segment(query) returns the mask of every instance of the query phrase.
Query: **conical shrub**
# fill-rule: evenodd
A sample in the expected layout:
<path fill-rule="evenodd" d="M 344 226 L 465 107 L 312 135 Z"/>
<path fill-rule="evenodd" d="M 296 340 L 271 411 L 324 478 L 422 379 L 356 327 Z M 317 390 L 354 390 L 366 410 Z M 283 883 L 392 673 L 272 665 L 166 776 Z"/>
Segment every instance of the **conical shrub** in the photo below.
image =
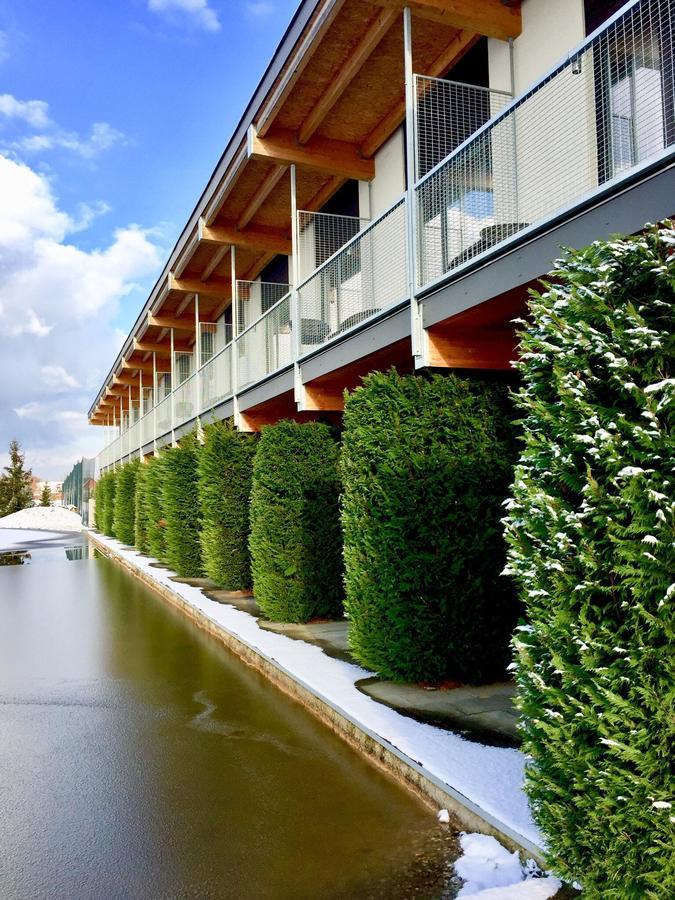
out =
<path fill-rule="evenodd" d="M 145 475 L 145 504 L 147 527 L 147 545 L 149 554 L 161 562 L 166 562 L 166 522 L 165 518 L 162 487 L 164 479 L 164 472 L 165 450 L 157 456 L 153 456 L 148 460 Z"/>
<path fill-rule="evenodd" d="M 203 573 L 200 537 L 201 520 L 197 479 L 197 451 L 198 445 L 195 434 L 191 434 L 182 439 L 179 446 L 170 448 L 164 451 L 162 461 L 162 504 L 165 520 L 165 558 L 168 565 L 179 575 L 185 577 L 200 577 Z"/>
<path fill-rule="evenodd" d="M 202 518 L 201 539 L 203 566 L 206 574 L 217 584 L 230 590 L 250 590 L 252 585 L 249 543 L 250 525 L 250 502 L 253 462 L 257 444 L 256 436 L 235 430 L 230 422 L 220 422 L 205 426 L 203 445 L 198 450 L 198 486 Z"/>
<path fill-rule="evenodd" d="M 136 477 L 136 485 L 134 502 L 135 506 L 134 531 L 134 544 L 138 550 L 145 553 L 149 552 L 148 535 L 148 519 L 146 502 L 147 480 L 148 466 L 147 461 L 143 461 L 139 466 Z"/>
<path fill-rule="evenodd" d="M 251 531 L 250 542 L 255 599 L 269 618 L 276 621 L 301 622 L 324 616 L 334 617 L 342 615 L 342 546 L 339 517 L 339 485 L 338 469 L 339 447 L 330 427 L 321 423 L 299 424 L 288 420 L 263 428 L 254 462 L 251 501 Z"/>
<path fill-rule="evenodd" d="M 113 528 L 115 537 L 124 544 L 133 545 L 135 536 L 135 491 L 137 474 L 139 466 L 139 460 L 134 460 L 121 467 L 117 474 L 116 495 Z"/>

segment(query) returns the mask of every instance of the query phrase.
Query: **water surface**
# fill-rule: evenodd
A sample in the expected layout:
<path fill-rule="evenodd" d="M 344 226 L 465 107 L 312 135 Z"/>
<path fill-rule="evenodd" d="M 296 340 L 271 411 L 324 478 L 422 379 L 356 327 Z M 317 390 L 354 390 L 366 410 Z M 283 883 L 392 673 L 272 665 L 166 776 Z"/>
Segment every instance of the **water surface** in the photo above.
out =
<path fill-rule="evenodd" d="M 65 551 L 80 541 L 54 542 L 42 564 L 34 564 L 42 550 L 31 546 L 31 564 L 0 567 L 0 896 L 5 900 L 107 898 L 433 898 L 452 896 L 453 835 L 438 825 L 432 812 L 344 743 L 309 714 L 110 560 Z"/>

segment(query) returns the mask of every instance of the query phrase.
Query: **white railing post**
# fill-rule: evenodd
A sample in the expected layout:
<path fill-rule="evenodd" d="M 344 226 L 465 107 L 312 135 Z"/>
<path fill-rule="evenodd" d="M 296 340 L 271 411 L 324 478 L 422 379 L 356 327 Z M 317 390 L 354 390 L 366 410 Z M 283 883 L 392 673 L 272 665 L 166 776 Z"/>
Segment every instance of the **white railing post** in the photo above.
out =
<path fill-rule="evenodd" d="M 157 456 L 157 407 L 158 389 L 157 378 L 156 357 L 156 353 L 154 350 L 152 355 L 153 359 L 153 436 L 153 455 Z"/>
<path fill-rule="evenodd" d="M 403 12 L 404 45 L 405 100 L 406 112 L 405 128 L 406 148 L 406 244 L 407 275 L 411 315 L 411 335 L 412 351 L 416 368 L 425 366 L 424 336 L 421 309 L 416 299 L 416 256 L 415 252 L 416 242 L 414 187 L 416 176 L 416 110 L 412 47 L 412 15 L 410 7 L 405 6 Z"/>
<path fill-rule="evenodd" d="M 175 436 L 175 388 L 176 384 L 175 377 L 175 363 L 174 340 L 174 329 L 170 328 L 170 345 L 171 361 L 170 365 L 171 383 L 170 406 L 171 441 L 172 446 L 176 445 Z"/>
<path fill-rule="evenodd" d="M 299 296 L 299 226 L 297 202 L 297 172 L 295 164 L 290 166 L 291 207 L 291 238 L 292 246 L 291 269 L 289 273 L 289 279 L 291 283 L 291 296 L 290 309 L 292 354 L 294 370 L 294 397 L 298 410 L 303 409 L 304 391 L 301 379 L 300 365 L 298 361 L 302 351 L 302 326 Z"/>
<path fill-rule="evenodd" d="M 201 366 L 201 333 L 199 317 L 199 294 L 195 293 L 195 342 L 194 359 L 195 363 L 194 367 L 195 387 L 195 403 L 197 415 L 197 432 L 198 440 L 203 444 L 204 436 L 200 418 L 201 410 L 201 376 L 200 372 Z"/>
<path fill-rule="evenodd" d="M 232 391 L 233 401 L 233 418 L 235 427 L 239 427 L 240 419 L 238 399 L 239 377 L 239 345 L 238 341 L 239 323 L 239 302 L 236 271 L 236 248 L 234 244 L 230 246 L 232 312 L 232 321 L 231 364 Z"/>

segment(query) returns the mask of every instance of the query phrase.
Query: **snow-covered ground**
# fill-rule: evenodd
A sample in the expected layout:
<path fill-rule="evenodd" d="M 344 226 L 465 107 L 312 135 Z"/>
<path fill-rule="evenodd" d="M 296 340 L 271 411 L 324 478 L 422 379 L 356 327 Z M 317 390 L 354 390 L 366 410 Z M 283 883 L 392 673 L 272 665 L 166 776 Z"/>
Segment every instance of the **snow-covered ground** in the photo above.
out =
<path fill-rule="evenodd" d="M 562 885 L 558 879 L 552 876 L 540 877 L 540 873 L 522 866 L 517 852 L 510 853 L 493 837 L 483 834 L 472 833 L 461 835 L 460 840 L 463 855 L 455 862 L 455 871 L 465 882 L 457 895 L 458 900 L 464 900 L 468 897 L 477 898 L 481 900 L 547 900 L 555 895 Z"/>
<path fill-rule="evenodd" d="M 82 530 L 82 524 L 80 515 L 63 507 L 56 506 L 44 507 L 37 506 L 28 508 L 4 517 L 0 518 L 0 528 L 15 529 L 45 530 L 62 532 Z"/>
<path fill-rule="evenodd" d="M 254 617 L 233 607 L 210 600 L 200 589 L 172 581 L 170 571 L 152 566 L 152 560 L 122 546 L 118 541 L 97 535 L 97 540 L 107 544 L 130 563 L 177 594 L 216 623 L 286 669 L 298 681 L 339 709 L 349 717 L 390 743 L 412 760 L 418 761 L 430 774 L 462 795 L 514 834 L 539 847 L 542 839 L 531 817 L 523 786 L 525 755 L 516 749 L 491 747 L 468 741 L 453 733 L 406 717 L 365 695 L 355 687 L 355 682 L 373 674 L 356 665 L 329 657 L 318 647 L 261 629 Z M 541 897 L 545 895 L 513 894 L 514 897 Z"/>

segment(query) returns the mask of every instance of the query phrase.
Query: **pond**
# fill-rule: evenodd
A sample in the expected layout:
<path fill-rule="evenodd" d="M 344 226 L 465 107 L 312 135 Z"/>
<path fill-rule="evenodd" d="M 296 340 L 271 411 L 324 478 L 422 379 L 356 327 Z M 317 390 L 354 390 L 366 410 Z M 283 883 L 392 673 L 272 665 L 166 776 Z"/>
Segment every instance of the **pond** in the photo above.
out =
<path fill-rule="evenodd" d="M 432 811 L 353 750 L 307 712 L 113 562 L 89 554 L 85 538 L 66 535 L 40 550 L 40 541 L 28 547 L 30 563 L 0 567 L 0 896 L 5 900 L 37 898 L 243 898 L 437 898 L 454 896 L 455 834 L 438 824 Z"/>

